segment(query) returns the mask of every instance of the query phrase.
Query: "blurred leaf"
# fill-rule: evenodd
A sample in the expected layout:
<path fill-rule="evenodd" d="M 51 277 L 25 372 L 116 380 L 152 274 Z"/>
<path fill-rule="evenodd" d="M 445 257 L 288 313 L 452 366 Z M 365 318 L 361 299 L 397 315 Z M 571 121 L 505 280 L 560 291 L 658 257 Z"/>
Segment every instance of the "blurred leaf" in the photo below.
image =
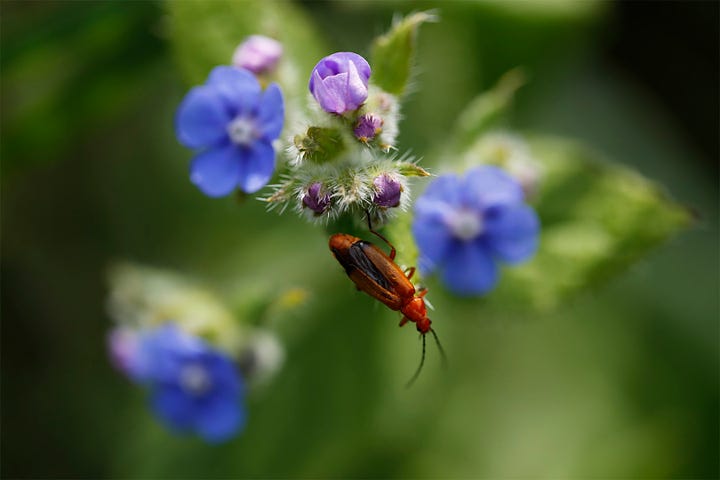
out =
<path fill-rule="evenodd" d="M 387 237 L 393 244 L 397 250 L 396 263 L 405 267 L 417 265 L 418 254 L 418 250 L 411 232 L 412 212 L 401 212 L 396 219 L 389 223 L 385 228 L 387 232 Z M 421 278 L 421 274 L 418 269 L 413 280 L 415 284 L 420 283 Z"/>
<path fill-rule="evenodd" d="M 282 43 L 284 52 L 277 71 L 277 80 L 282 87 L 286 97 L 298 98 L 306 92 L 307 79 L 313 66 L 323 55 L 314 28 L 302 10 L 290 2 L 250 0 L 246 1 L 219 0 L 210 2 L 198 1 L 168 2 L 167 7 L 171 17 L 171 37 L 177 62 L 190 84 L 198 84 L 204 82 L 210 70 L 215 66 L 230 63 L 234 50 L 245 37 L 254 34 L 261 34 L 277 39 Z"/>
<path fill-rule="evenodd" d="M 466 148 L 483 133 L 496 126 L 505 116 L 512 103 L 515 93 L 526 81 L 525 75 L 521 69 L 513 69 L 502 76 L 494 87 L 474 98 L 461 114 L 456 123 L 454 142 L 454 147 L 458 150 Z"/>
<path fill-rule="evenodd" d="M 99 125 L 129 111 L 141 102 L 149 102 L 144 92 L 162 76 L 157 73 L 163 65 L 158 61 L 163 50 L 162 44 L 148 25 L 157 19 L 158 7 L 150 2 L 125 5 L 106 3 L 80 4 L 57 2 L 38 8 L 17 3 L 7 10 L 4 24 L 13 27 L 2 30 L 3 57 L 2 62 L 2 154 L 5 173 L 15 173 L 18 169 L 50 163 L 60 158 L 81 139 L 92 136 Z"/>
<path fill-rule="evenodd" d="M 501 308 L 516 307 L 528 307 L 541 310 L 557 307 L 568 297 L 583 290 L 600 284 L 626 269 L 649 251 L 691 223 L 691 216 L 688 210 L 670 200 L 658 186 L 628 168 L 601 161 L 598 156 L 579 144 L 568 140 L 546 137 L 536 137 L 529 142 L 534 155 L 542 165 L 544 172 L 536 207 L 541 219 L 542 229 L 539 251 L 533 260 L 523 266 L 504 268 L 498 289 L 488 297 L 488 302 Z"/>
<path fill-rule="evenodd" d="M 395 21 L 389 32 L 375 39 L 372 48 L 371 58 L 372 74 L 372 82 L 387 92 L 397 95 L 400 95 L 405 92 L 411 73 L 417 41 L 417 31 L 421 24 L 428 22 L 436 21 L 437 17 L 431 12 L 418 12 L 409 15 L 399 21 Z"/>

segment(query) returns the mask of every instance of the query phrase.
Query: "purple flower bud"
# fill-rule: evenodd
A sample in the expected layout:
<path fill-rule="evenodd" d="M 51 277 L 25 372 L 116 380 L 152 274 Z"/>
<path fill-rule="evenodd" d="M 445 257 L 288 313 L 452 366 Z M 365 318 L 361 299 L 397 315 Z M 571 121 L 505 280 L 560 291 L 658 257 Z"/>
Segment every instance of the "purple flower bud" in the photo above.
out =
<path fill-rule="evenodd" d="M 134 376 L 137 359 L 140 338 L 137 332 L 127 327 L 118 327 L 109 332 L 107 340 L 110 359 L 114 367 L 118 370 L 132 378 Z"/>
<path fill-rule="evenodd" d="M 368 96 L 368 82 L 371 72 L 368 62 L 358 54 L 350 52 L 337 52 L 320 60 L 313 69 L 309 83 L 309 90 L 320 105 L 326 112 L 340 114 L 356 110 L 364 103 Z"/>
<path fill-rule="evenodd" d="M 283 52 L 281 43 L 273 39 L 259 35 L 251 35 L 237 47 L 233 55 L 232 61 L 235 66 L 249 70 L 256 74 L 262 74 L 274 69 Z"/>
<path fill-rule="evenodd" d="M 383 120 L 381 117 L 371 114 L 366 114 L 359 117 L 354 130 L 355 137 L 363 142 L 367 142 L 373 140 L 375 136 L 382 132 Z"/>
<path fill-rule="evenodd" d="M 400 203 L 401 194 L 403 190 L 401 183 L 388 174 L 382 174 L 375 178 L 373 181 L 376 191 L 373 202 L 379 206 L 388 208 L 393 207 L 397 207 Z"/>
<path fill-rule="evenodd" d="M 316 182 L 310 185 L 302 200 L 304 206 L 314 211 L 317 216 L 325 212 L 330 203 L 330 194 L 322 192 L 322 183 Z"/>

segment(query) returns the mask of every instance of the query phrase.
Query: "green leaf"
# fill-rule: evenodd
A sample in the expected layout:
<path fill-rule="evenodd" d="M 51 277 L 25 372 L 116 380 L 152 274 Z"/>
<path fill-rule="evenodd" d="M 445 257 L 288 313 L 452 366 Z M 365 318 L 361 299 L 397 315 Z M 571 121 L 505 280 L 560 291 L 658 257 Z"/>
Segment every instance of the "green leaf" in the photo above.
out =
<path fill-rule="evenodd" d="M 521 266 L 503 268 L 498 289 L 487 297 L 488 303 L 504 309 L 515 307 L 528 307 L 538 310 L 553 309 L 572 295 L 605 282 L 638 261 L 652 249 L 691 224 L 692 216 L 687 209 L 675 203 L 656 185 L 629 168 L 603 161 L 595 154 L 578 143 L 552 137 L 536 137 L 530 141 L 531 150 L 544 169 L 536 206 L 542 225 L 542 230 L 539 250 L 534 259 Z"/>
<path fill-rule="evenodd" d="M 432 12 L 416 12 L 394 23 L 390 31 L 374 40 L 372 47 L 371 58 L 372 73 L 371 81 L 390 94 L 401 95 L 405 91 L 411 75 L 417 40 L 417 30 L 422 23 L 437 21 L 437 17 Z"/>
<path fill-rule="evenodd" d="M 511 105 L 516 91 L 526 83 L 525 75 L 521 69 L 513 69 L 503 75 L 493 88 L 481 94 L 471 101 L 457 120 L 453 142 L 454 150 L 461 150 L 468 147 L 472 143 L 482 134 L 495 127 L 504 119 Z"/>
<path fill-rule="evenodd" d="M 213 66 L 230 63 L 234 50 L 245 37 L 252 34 L 261 34 L 277 39 L 282 43 L 284 52 L 277 71 L 277 79 L 287 97 L 301 98 L 306 92 L 307 79 L 314 64 L 324 55 L 311 23 L 302 10 L 292 3 L 284 1 L 274 1 L 248 0 L 244 1 L 219 0 L 210 2 L 202 1 L 181 1 L 166 2 L 171 20 L 171 39 L 177 62 L 190 84 L 203 83 Z"/>
<path fill-rule="evenodd" d="M 398 171 L 403 175 L 409 177 L 426 177 L 432 175 L 414 162 L 401 162 L 397 164 Z"/>

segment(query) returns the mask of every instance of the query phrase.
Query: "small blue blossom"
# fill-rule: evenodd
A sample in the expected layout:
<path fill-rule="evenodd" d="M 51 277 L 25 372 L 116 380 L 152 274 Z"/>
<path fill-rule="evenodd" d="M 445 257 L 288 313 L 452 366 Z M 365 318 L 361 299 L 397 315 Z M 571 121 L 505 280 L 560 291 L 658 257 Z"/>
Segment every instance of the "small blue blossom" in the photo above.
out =
<path fill-rule="evenodd" d="M 263 93 L 257 80 L 249 71 L 229 66 L 218 66 L 211 72 L 205 84 L 192 88 L 181 103 L 176 116 L 176 134 L 182 144 L 199 152 L 193 160 L 190 169 L 190 179 L 205 194 L 212 197 L 221 197 L 229 194 L 237 187 L 247 193 L 254 193 L 268 183 L 275 171 L 275 153 L 272 143 L 281 133 L 284 121 L 284 107 L 282 94 L 278 84 L 271 83 Z"/>
<path fill-rule="evenodd" d="M 352 52 L 337 52 L 320 60 L 313 69 L 309 82 L 309 90 L 325 112 L 340 114 L 356 110 L 364 103 L 368 96 L 368 83 L 371 72 L 368 62 L 361 56 Z"/>
<path fill-rule="evenodd" d="M 200 338 L 184 333 L 171 323 L 152 330 L 141 333 L 131 362 L 126 363 L 128 375 L 136 381 L 148 385 L 152 392 L 151 403 L 156 415 L 170 427 L 180 431 L 195 431 L 205 440 L 211 442 L 222 442 L 234 436 L 244 424 L 245 414 L 241 406 L 244 387 L 233 361 L 225 354 L 212 348 Z"/>
<path fill-rule="evenodd" d="M 535 211 L 524 203 L 524 193 L 519 183 L 498 167 L 484 166 L 469 170 L 464 177 L 446 175 L 439 177 L 429 185 L 424 194 L 417 200 L 412 231 L 420 253 L 418 264 L 420 271 L 426 274 L 438 271 L 447 287 L 457 295 L 476 295 L 486 293 L 494 287 L 498 279 L 497 261 L 515 264 L 529 259 L 537 250 L 540 225 Z"/>

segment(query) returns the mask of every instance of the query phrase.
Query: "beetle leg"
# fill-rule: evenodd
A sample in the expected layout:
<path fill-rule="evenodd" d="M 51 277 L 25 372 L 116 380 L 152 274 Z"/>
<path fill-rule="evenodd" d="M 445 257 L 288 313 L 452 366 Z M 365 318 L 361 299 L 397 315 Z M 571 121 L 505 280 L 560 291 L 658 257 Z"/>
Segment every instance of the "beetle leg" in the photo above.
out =
<path fill-rule="evenodd" d="M 391 249 L 389 256 L 391 260 L 394 260 L 396 255 L 396 250 L 394 246 L 382 235 L 373 229 L 371 222 L 370 214 L 368 210 L 366 210 L 366 216 L 367 218 L 369 231 L 384 241 Z"/>
<path fill-rule="evenodd" d="M 420 298 L 424 297 L 427 294 L 428 290 L 426 287 L 421 287 L 417 292 L 416 296 Z"/>
<path fill-rule="evenodd" d="M 405 317 L 404 315 L 399 324 L 399 327 L 401 327 L 405 325 L 409 320 L 406 316 Z"/>
<path fill-rule="evenodd" d="M 410 280 L 414 274 L 416 269 L 415 267 L 410 267 L 404 271 L 408 280 Z"/>

